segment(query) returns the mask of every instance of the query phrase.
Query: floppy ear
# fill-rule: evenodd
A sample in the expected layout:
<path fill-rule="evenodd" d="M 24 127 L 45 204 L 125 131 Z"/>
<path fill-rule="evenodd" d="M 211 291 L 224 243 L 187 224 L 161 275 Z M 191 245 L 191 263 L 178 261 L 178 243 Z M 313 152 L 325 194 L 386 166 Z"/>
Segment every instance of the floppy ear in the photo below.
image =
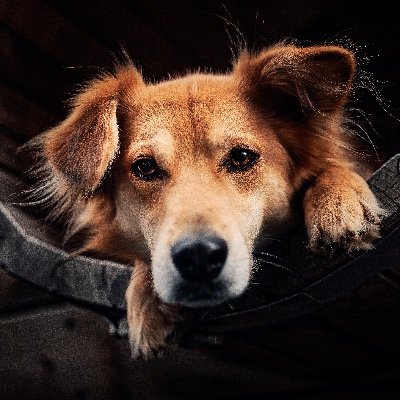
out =
<path fill-rule="evenodd" d="M 321 46 L 300 48 L 293 46 L 280 45 L 265 50 L 255 56 L 245 52 L 240 57 L 234 69 L 234 73 L 238 76 L 245 90 L 257 95 L 272 108 L 277 112 L 295 112 L 305 115 L 333 112 L 341 107 L 346 101 L 350 91 L 356 63 L 353 53 L 343 48 L 335 46 Z"/>
<path fill-rule="evenodd" d="M 119 135 L 117 117 L 117 108 L 123 91 L 136 86 L 141 83 L 140 75 L 132 68 L 126 68 L 115 75 L 108 75 L 91 82 L 74 100 L 72 111 L 66 120 L 43 135 L 43 149 L 44 155 L 53 169 L 53 173 L 57 175 L 81 193 L 89 193 L 95 190 L 100 183 L 107 169 L 117 154 L 119 146 Z"/>
<path fill-rule="evenodd" d="M 119 130 L 117 116 L 117 110 L 124 98 L 144 84 L 140 74 L 132 65 L 120 68 L 115 74 L 105 75 L 91 82 L 74 98 L 69 116 L 60 124 L 30 141 L 24 146 L 23 151 L 35 152 L 37 165 L 31 171 L 39 181 L 28 196 L 32 204 L 40 204 L 56 206 L 55 215 L 63 214 L 77 199 L 91 194 L 100 184 L 108 168 L 116 157 L 119 147 Z"/>

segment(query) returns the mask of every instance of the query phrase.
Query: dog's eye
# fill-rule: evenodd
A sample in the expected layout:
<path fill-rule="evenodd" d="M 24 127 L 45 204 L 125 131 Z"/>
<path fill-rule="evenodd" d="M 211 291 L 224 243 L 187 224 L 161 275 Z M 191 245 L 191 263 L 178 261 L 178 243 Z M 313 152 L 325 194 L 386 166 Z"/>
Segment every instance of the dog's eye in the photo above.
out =
<path fill-rule="evenodd" d="M 131 167 L 131 170 L 135 176 L 142 180 L 146 180 L 147 181 L 162 178 L 162 172 L 154 159 L 150 157 L 144 157 L 140 158 L 133 163 Z"/>
<path fill-rule="evenodd" d="M 238 147 L 234 147 L 230 152 L 225 162 L 225 165 L 229 172 L 237 172 L 244 171 L 248 169 L 255 164 L 255 163 L 259 158 L 259 154 L 251 150 L 244 148 Z"/>

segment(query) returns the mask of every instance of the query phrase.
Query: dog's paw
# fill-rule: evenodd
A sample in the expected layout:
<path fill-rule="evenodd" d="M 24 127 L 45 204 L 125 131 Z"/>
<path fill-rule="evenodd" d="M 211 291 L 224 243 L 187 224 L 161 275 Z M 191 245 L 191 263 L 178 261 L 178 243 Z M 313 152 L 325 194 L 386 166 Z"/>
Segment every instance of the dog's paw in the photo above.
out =
<path fill-rule="evenodd" d="M 133 358 L 142 357 L 146 359 L 157 357 L 161 357 L 166 347 L 172 344 L 171 338 L 173 337 L 176 322 L 180 320 L 179 306 L 162 303 L 153 291 L 151 281 L 151 271 L 149 267 L 141 262 L 137 261 L 128 287 L 126 293 L 128 330 L 130 345 Z"/>
<path fill-rule="evenodd" d="M 132 305 L 131 310 L 128 316 L 129 338 L 132 356 L 134 358 L 142 357 L 146 360 L 157 357 L 162 357 L 165 349 L 173 344 L 171 340 L 174 335 L 174 328 L 179 318 L 178 311 L 176 307 L 160 303 L 158 299 L 154 298 L 146 299 L 141 305 Z"/>
<path fill-rule="evenodd" d="M 350 252 L 354 250 L 367 250 L 373 248 L 373 241 L 380 237 L 380 223 L 384 213 L 367 184 L 359 178 L 356 182 L 344 182 L 334 187 L 323 185 L 315 188 L 306 195 L 304 203 L 305 219 L 309 237 L 309 246 L 312 251 L 332 252 L 339 246 Z"/>

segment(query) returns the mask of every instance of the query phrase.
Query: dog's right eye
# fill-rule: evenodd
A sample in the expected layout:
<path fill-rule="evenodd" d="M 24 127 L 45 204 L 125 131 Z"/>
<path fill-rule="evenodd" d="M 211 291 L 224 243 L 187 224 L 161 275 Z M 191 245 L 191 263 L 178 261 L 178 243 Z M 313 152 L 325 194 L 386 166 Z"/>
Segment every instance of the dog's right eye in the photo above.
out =
<path fill-rule="evenodd" d="M 234 147 L 230 152 L 227 158 L 224 163 L 225 167 L 227 168 L 229 172 L 244 172 L 250 168 L 256 163 L 260 156 L 259 154 L 247 148 L 241 147 Z"/>
<path fill-rule="evenodd" d="M 138 178 L 142 180 L 148 181 L 163 178 L 163 171 L 159 167 L 154 158 L 148 157 L 142 157 L 137 160 L 132 164 L 131 169 L 132 173 Z"/>

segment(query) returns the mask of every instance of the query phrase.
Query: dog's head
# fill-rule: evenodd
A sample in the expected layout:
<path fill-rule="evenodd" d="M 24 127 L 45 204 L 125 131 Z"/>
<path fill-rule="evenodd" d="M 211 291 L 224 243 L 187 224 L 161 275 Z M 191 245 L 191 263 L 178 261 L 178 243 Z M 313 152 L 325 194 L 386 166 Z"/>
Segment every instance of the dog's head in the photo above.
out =
<path fill-rule="evenodd" d="M 256 55 L 242 53 L 230 74 L 193 74 L 156 84 L 146 84 L 138 72 L 131 66 L 121 68 L 113 75 L 104 76 L 93 82 L 75 98 L 71 114 L 65 121 L 36 140 L 46 163 L 47 195 L 55 196 L 60 210 L 73 209 L 75 225 L 72 231 L 89 226 L 93 228 L 89 248 L 117 253 L 119 248 L 151 266 L 155 290 L 163 301 L 191 306 L 201 306 L 215 304 L 242 293 L 250 279 L 254 244 L 261 231 L 273 235 L 292 220 L 295 196 L 304 184 L 333 160 L 343 158 L 341 131 L 342 107 L 348 96 L 355 66 L 354 57 L 349 51 L 333 46 L 302 48 L 281 45 L 265 50 Z"/>

